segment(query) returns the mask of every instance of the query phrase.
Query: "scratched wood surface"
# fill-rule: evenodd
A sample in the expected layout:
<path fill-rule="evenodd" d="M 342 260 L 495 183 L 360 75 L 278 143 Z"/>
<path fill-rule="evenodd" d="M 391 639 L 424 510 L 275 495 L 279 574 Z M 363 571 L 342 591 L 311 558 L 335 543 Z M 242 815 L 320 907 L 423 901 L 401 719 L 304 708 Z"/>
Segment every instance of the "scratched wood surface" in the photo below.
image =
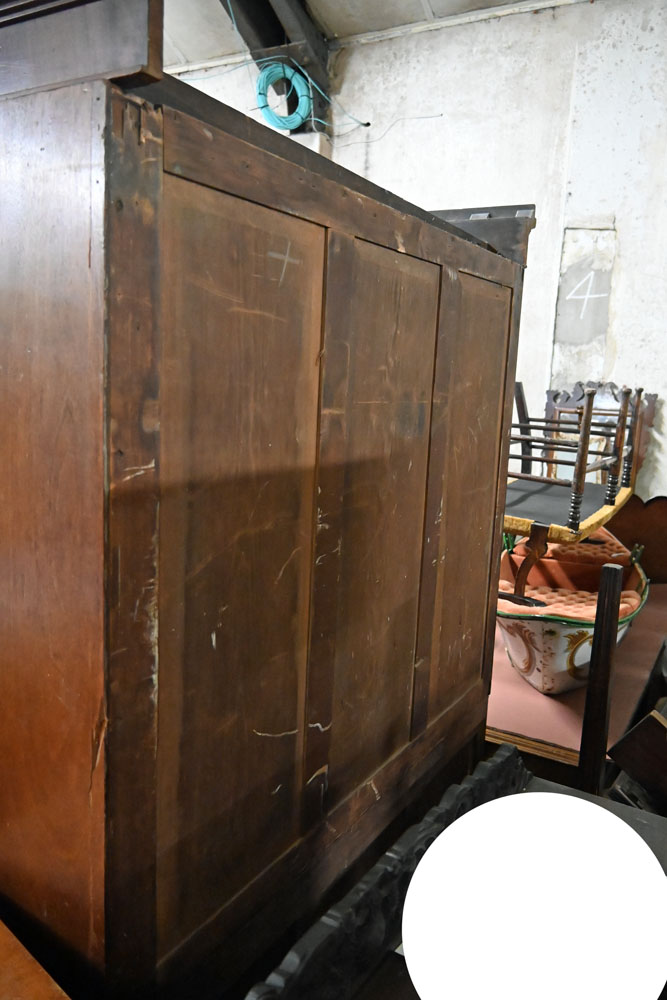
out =
<path fill-rule="evenodd" d="M 2 102 L 2 129 L 24 137 L 0 166 L 2 313 L 8 328 L 0 349 L 0 456 L 12 471 L 0 483 L 0 526 L 8 567 L 0 576 L 0 599 L 11 611 L 0 634 L 1 758 L 10 761 L 0 781 L 0 891 L 107 976 L 119 996 L 150 995 L 156 976 L 163 995 L 202 999 L 227 987 L 293 922 L 311 915 L 339 877 L 369 851 L 450 761 L 473 763 L 485 711 L 484 657 L 503 400 L 513 376 L 508 330 L 511 295 L 521 278 L 518 266 L 436 225 L 334 166 L 326 167 L 229 112 L 207 121 L 95 84 Z"/>
<path fill-rule="evenodd" d="M 308 782 L 318 785 L 327 809 L 346 796 L 409 739 L 422 532 L 440 269 L 432 264 L 359 240 L 333 233 L 329 244 L 318 494 L 318 530 L 314 577 L 313 645 L 311 659 L 308 716 Z M 319 651 L 316 644 L 328 633 L 329 640 Z"/>
<path fill-rule="evenodd" d="M 160 720 L 159 905 L 160 952 L 168 952 L 288 847 L 297 835 L 300 801 L 318 395 L 324 232 L 318 227 L 183 181 L 166 177 L 162 409 L 160 604 L 161 634 Z"/>
<path fill-rule="evenodd" d="M 3 331 L 0 340 L 0 536 L 3 556 L 0 577 L 0 762 L 0 891 L 35 919 L 47 924 L 68 945 L 98 966 L 103 960 L 104 755 L 103 750 L 103 463 L 102 459 L 103 285 L 102 275 L 104 87 L 94 84 L 0 103 L 0 133 L 6 138 L 0 163 L 0 310 Z"/>
<path fill-rule="evenodd" d="M 442 308 L 434 388 L 428 494 L 425 533 L 422 609 L 417 657 L 428 666 L 428 720 L 432 720 L 478 680 L 484 666 L 492 566 L 499 450 L 501 446 L 512 289 L 451 269 L 443 269 Z"/>
<path fill-rule="evenodd" d="M 158 441 L 159 353 L 157 308 L 159 304 L 159 216 L 162 178 L 161 145 L 161 113 L 110 93 L 108 146 L 107 277 L 107 453 L 108 461 L 107 608 L 107 765 L 106 908 L 113 918 L 107 922 L 106 955 L 110 978 L 121 984 L 124 995 L 143 994 L 153 979 L 155 963 L 156 771 L 158 666 L 157 563 L 159 547 L 159 445 Z"/>
<path fill-rule="evenodd" d="M 213 122 L 203 123 L 168 106 L 165 110 L 165 170 L 177 176 L 222 189 L 253 201 L 260 200 L 285 212 L 423 259 L 442 264 L 453 259 L 467 270 L 503 283 L 512 284 L 518 267 L 506 258 L 483 249 L 443 222 L 437 228 L 410 212 L 407 204 L 391 196 L 384 202 L 384 192 L 336 164 L 327 162 L 319 168 L 320 157 L 306 149 L 294 154 L 289 140 L 271 131 L 264 139 L 266 129 L 228 108 L 224 109 L 225 130 L 219 129 Z M 154 93 L 163 94 L 163 87 L 156 85 Z"/>

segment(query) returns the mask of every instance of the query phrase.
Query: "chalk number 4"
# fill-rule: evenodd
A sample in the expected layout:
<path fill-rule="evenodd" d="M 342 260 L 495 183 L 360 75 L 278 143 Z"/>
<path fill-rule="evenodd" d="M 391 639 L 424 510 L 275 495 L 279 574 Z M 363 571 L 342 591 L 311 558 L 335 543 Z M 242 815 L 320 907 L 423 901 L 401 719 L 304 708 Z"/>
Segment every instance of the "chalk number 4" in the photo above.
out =
<path fill-rule="evenodd" d="M 579 281 L 566 297 L 566 300 L 582 300 L 582 305 L 579 319 L 583 319 L 588 302 L 592 299 L 608 297 L 608 293 L 593 293 L 592 290 L 594 280 L 595 272 L 591 270 L 584 278 Z M 576 294 L 580 289 L 584 289 L 583 294 Z"/>

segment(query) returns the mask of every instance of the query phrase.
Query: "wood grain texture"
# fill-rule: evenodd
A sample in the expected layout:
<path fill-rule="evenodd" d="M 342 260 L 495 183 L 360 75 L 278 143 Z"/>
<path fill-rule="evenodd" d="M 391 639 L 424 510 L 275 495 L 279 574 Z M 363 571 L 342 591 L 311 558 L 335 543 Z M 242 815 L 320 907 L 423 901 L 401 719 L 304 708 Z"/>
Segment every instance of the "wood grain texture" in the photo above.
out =
<path fill-rule="evenodd" d="M 0 94 L 14 94 L 88 79 L 120 77 L 139 74 L 159 79 L 162 69 L 162 0 L 92 0 L 74 7 L 47 11 L 29 20 L 0 25 L 0 40 L 3 58 L 0 64 Z"/>
<path fill-rule="evenodd" d="M 0 891 L 96 965 L 103 964 L 104 719 L 103 660 L 103 467 L 101 449 L 103 418 L 103 311 L 104 87 L 68 88 L 0 104 L 0 134 L 11 137 L 0 158 L 0 309 L 3 332 L 0 342 L 0 465 L 0 540 L 2 546 L 0 652 L 0 758 L 3 767 L 0 783 Z"/>
<path fill-rule="evenodd" d="M 431 213 L 387 190 L 335 162 L 292 140 L 289 136 L 274 130 L 267 131 L 264 125 L 177 78 L 165 74 L 160 81 L 137 85 L 134 81 L 128 85 L 131 92 L 150 103 L 170 108 L 202 123 L 233 135 L 251 144 L 266 150 L 281 160 L 304 168 L 308 171 L 343 185 L 349 189 L 390 207 L 402 215 L 417 219 L 442 232 L 465 238 L 466 245 L 475 245 L 494 250 L 482 241 L 465 233 L 454 224 L 442 220 Z M 295 46 L 281 46 L 286 53 Z"/>
<path fill-rule="evenodd" d="M 158 646 L 157 581 L 159 489 L 159 372 L 158 309 L 160 281 L 159 218 L 162 176 L 161 113 L 128 100 L 111 91 L 109 105 L 107 240 L 108 244 L 107 425 L 108 492 L 107 573 L 108 624 L 107 689 L 107 829 L 106 862 L 107 961 L 110 977 L 126 997 L 147 989 L 152 981 L 155 964 L 155 893 Z"/>
<path fill-rule="evenodd" d="M 449 268 L 444 269 L 431 427 L 430 458 L 422 578 L 422 593 L 417 651 L 418 677 L 413 728 L 417 732 L 427 714 L 430 721 L 480 678 L 488 644 L 487 629 L 495 547 L 495 507 L 497 498 L 510 322 L 511 289 Z M 424 711 L 426 679 L 428 675 L 428 713 Z"/>
<path fill-rule="evenodd" d="M 318 532 L 314 576 L 313 651 L 309 692 L 307 782 L 324 791 L 328 807 L 341 800 L 408 741 L 412 690 L 431 398 L 436 335 L 439 268 L 396 252 L 334 234 L 329 244 L 320 453 Z M 316 642 L 326 633 L 335 633 L 322 664 L 317 662 Z"/>
<path fill-rule="evenodd" d="M 161 417 L 161 620 L 159 917 L 161 955 L 170 952 L 292 844 L 298 834 L 314 513 L 314 485 L 325 233 L 309 224 L 169 176 L 165 184 L 164 384 Z"/>
<path fill-rule="evenodd" d="M 66 995 L 2 922 L 0 924 L 0 995 L 7 1000 L 66 1000 Z"/>
<path fill-rule="evenodd" d="M 496 593 L 503 540 L 503 525 L 507 488 L 507 471 L 513 410 L 523 288 L 523 275 L 517 275 L 511 294 L 510 317 L 507 342 L 506 346 L 503 401 L 500 408 L 500 425 L 496 432 L 498 444 L 497 459 L 495 521 L 492 538 L 490 562 L 489 601 L 487 608 L 486 639 L 483 654 L 482 674 L 486 684 L 487 695 L 491 688 L 496 622 Z"/>
<path fill-rule="evenodd" d="M 454 258 L 462 268 L 502 283 L 512 285 L 520 267 L 503 257 L 433 225 L 429 226 L 416 216 L 401 211 L 356 189 L 352 174 L 337 167 L 338 180 L 325 175 L 325 169 L 307 169 L 294 162 L 288 147 L 268 148 L 273 139 L 267 140 L 266 148 L 260 148 L 235 133 L 236 119 L 231 117 L 231 130 L 225 132 L 169 108 L 165 113 L 165 168 L 169 173 L 274 207 L 282 211 L 335 229 L 340 232 L 439 264 Z"/>
<path fill-rule="evenodd" d="M 661 712 L 653 710 L 622 737 L 609 751 L 609 756 L 632 778 L 640 784 L 663 809 L 667 806 L 667 720 Z"/>
<path fill-rule="evenodd" d="M 162 959 L 159 972 L 161 981 L 178 983 L 172 994 L 182 1000 L 200 1000 L 204 996 L 218 996 L 221 989 L 234 984 L 241 972 L 275 940 L 277 928 L 284 930 L 305 914 L 312 919 L 325 893 L 382 833 L 393 819 L 416 800 L 428 779 L 442 770 L 456 754 L 474 742 L 486 715 L 481 682 L 472 687 L 452 709 L 445 711 L 427 731 L 385 763 L 373 776 L 374 789 L 367 781 L 328 814 L 327 818 L 234 898 L 176 950 Z M 195 969 L 201 975 L 200 982 L 216 987 L 207 995 L 192 976 Z M 475 759 L 474 750 L 468 757 L 470 770 Z M 451 780 L 459 780 L 462 772 L 451 774 Z"/>
<path fill-rule="evenodd" d="M 638 495 L 633 495 L 614 517 L 610 525 L 610 531 L 631 550 L 636 543 L 645 547 L 640 562 L 650 580 L 656 583 L 667 583 L 667 497 L 655 497 L 645 502 Z"/>

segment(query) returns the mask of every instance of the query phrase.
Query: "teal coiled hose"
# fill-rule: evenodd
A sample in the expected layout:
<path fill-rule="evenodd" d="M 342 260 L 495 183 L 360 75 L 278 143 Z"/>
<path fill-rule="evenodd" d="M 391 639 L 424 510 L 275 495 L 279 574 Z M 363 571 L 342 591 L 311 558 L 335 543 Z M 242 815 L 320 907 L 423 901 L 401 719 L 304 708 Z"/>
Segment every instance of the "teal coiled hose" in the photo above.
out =
<path fill-rule="evenodd" d="M 312 117 L 312 99 L 309 82 L 299 71 L 284 63 L 272 62 L 265 66 L 260 73 L 256 88 L 258 106 L 266 122 L 273 127 L 285 130 L 293 130 L 300 127 Z M 269 107 L 267 95 L 269 87 L 281 80 L 287 80 L 298 98 L 297 108 L 291 115 L 278 115 Z"/>

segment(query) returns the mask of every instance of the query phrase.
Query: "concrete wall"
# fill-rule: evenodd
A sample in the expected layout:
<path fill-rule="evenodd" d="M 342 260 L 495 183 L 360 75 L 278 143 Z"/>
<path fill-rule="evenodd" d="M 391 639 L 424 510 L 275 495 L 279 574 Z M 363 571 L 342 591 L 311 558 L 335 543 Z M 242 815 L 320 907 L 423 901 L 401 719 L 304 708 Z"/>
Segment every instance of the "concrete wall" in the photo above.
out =
<path fill-rule="evenodd" d="M 524 298 L 518 376 L 525 384 L 531 413 L 541 414 L 546 386 L 593 377 L 641 386 L 667 400 L 667 6 L 663 0 L 598 0 L 539 12 L 500 17 L 344 48 L 332 60 L 332 91 L 346 110 L 373 125 L 358 129 L 339 109 L 334 112 L 334 143 L 312 136 L 308 144 L 371 180 L 428 209 L 535 202 L 538 224 L 532 235 Z M 184 75 L 189 82 L 257 119 L 254 91 L 255 67 L 225 67 Z M 660 407 L 650 455 L 637 486 L 643 498 L 667 493 L 667 449 L 664 409 Z M 553 343 L 565 230 L 566 240 L 557 342 Z M 595 277 L 572 292 L 589 267 Z"/>
<path fill-rule="evenodd" d="M 593 377 L 642 386 L 667 400 L 667 6 L 663 0 L 600 0 L 545 11 L 498 18 L 342 49 L 334 62 L 334 86 L 342 106 L 373 125 L 334 140 L 333 159 L 427 209 L 535 202 L 538 224 L 532 235 L 524 299 L 518 375 L 526 386 L 531 412 L 540 413 L 553 370 L 558 383 Z M 589 328 L 554 347 L 554 331 L 564 230 L 616 230 L 605 236 L 602 256 L 608 258 L 610 237 L 615 245 L 608 301 L 578 299 Z M 650 456 L 637 485 L 642 497 L 667 493 L 667 448 L 664 411 L 661 406 Z M 344 132 L 351 123 L 337 113 L 336 132 Z M 585 285 L 574 294 L 595 293 L 605 285 Z"/>

